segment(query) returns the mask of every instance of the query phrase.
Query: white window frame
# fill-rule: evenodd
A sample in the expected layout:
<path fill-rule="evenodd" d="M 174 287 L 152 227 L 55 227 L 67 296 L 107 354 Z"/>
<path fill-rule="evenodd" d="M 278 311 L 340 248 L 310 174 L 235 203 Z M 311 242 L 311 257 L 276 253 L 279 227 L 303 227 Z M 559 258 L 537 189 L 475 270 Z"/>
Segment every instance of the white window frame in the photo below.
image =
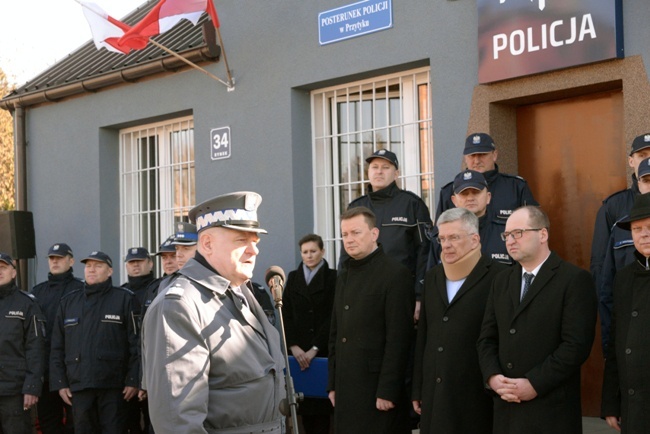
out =
<path fill-rule="evenodd" d="M 120 130 L 120 255 L 122 264 L 128 248 L 144 246 L 152 253 L 156 252 L 161 243 L 174 232 L 174 223 L 187 220 L 187 213 L 195 204 L 194 124 L 192 115 L 170 120 Z M 152 139 L 156 149 L 152 156 L 152 147 L 148 146 L 147 139 Z M 123 279 L 127 279 L 125 269 L 121 267 Z M 148 228 L 143 227 L 145 220 Z"/>
<path fill-rule="evenodd" d="M 421 196 L 430 210 L 434 209 L 433 156 L 432 122 L 431 117 L 430 67 L 411 70 L 311 91 L 314 218 L 314 232 L 322 236 L 326 247 L 326 258 L 332 266 L 336 265 L 341 247 L 339 216 L 347 205 L 341 203 L 345 194 L 350 198 L 348 202 L 367 192 L 367 166 L 365 159 L 369 153 L 381 148 L 387 148 L 396 153 L 400 164 L 399 186 Z M 344 124 L 361 123 L 361 129 L 339 131 L 338 106 L 343 102 L 346 107 Z M 364 104 L 358 104 L 358 115 L 350 116 L 350 102 L 371 101 L 372 114 L 364 113 Z M 347 174 L 358 173 L 361 179 L 342 180 L 342 169 L 339 163 L 345 156 Z M 399 99 L 399 119 L 390 119 L 391 99 Z M 378 104 L 381 100 L 385 101 L 385 119 L 377 119 Z M 353 150 L 349 145 L 344 156 L 338 150 L 343 143 L 356 143 Z M 364 116 L 372 119 L 371 126 L 364 127 Z M 381 131 L 390 137 L 390 143 L 382 141 Z M 356 141 L 349 139 L 353 134 L 363 138 Z M 368 149 L 372 144 L 372 149 L 365 152 L 364 145 Z"/>

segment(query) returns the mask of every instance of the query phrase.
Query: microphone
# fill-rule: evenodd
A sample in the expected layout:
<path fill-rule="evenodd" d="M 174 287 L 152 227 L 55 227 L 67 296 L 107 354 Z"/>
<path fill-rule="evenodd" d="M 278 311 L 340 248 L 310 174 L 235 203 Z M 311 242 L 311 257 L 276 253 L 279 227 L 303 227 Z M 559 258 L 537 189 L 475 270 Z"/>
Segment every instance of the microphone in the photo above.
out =
<path fill-rule="evenodd" d="M 277 303 L 282 301 L 283 286 L 285 278 L 285 274 L 282 268 L 276 265 L 269 267 L 266 271 L 265 276 L 265 280 L 269 286 L 275 302 Z"/>

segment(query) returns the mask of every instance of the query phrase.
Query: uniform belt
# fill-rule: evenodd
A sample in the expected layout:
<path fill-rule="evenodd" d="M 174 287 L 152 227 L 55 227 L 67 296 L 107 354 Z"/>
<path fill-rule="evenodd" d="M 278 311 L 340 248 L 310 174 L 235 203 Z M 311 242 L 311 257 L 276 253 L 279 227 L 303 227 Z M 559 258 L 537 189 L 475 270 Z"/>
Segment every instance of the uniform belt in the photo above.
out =
<path fill-rule="evenodd" d="M 206 431 L 211 434 L 281 434 L 281 420 L 279 419 L 274 421 L 252 425 L 219 429 L 216 429 L 205 427 Z"/>

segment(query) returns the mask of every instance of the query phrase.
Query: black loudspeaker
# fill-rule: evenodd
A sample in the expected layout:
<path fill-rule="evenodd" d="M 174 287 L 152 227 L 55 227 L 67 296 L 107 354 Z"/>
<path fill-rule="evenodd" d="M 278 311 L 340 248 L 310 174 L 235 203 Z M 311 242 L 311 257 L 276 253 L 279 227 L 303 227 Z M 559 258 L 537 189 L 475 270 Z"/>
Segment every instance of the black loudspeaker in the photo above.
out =
<path fill-rule="evenodd" d="M 0 251 L 11 255 L 15 259 L 25 259 L 32 258 L 36 255 L 35 246 L 35 236 L 33 218 L 32 213 L 27 211 L 0 211 Z"/>

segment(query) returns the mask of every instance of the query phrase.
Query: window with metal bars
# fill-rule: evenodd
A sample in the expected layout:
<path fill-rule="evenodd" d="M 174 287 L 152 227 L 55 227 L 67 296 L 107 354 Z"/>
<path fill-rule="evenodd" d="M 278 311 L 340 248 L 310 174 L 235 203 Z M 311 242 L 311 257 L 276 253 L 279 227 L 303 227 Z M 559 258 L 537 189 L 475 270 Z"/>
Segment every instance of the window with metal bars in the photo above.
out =
<path fill-rule="evenodd" d="M 327 259 L 333 267 L 337 263 L 340 250 L 340 231 L 339 216 L 351 201 L 368 192 L 367 164 L 364 159 L 378 149 L 388 149 L 397 154 L 400 166 L 399 186 L 420 195 L 430 209 L 434 209 L 433 157 L 429 67 L 318 90 L 311 92 L 313 169 L 315 232 L 322 236 L 326 244 Z"/>
<path fill-rule="evenodd" d="M 123 256 L 130 247 L 145 247 L 152 253 L 158 251 L 159 244 L 174 232 L 174 222 L 187 221 L 187 213 L 195 204 L 195 178 L 193 121 L 192 117 L 184 117 L 179 119 L 120 130 L 120 232 L 121 236 L 120 251 Z"/>

